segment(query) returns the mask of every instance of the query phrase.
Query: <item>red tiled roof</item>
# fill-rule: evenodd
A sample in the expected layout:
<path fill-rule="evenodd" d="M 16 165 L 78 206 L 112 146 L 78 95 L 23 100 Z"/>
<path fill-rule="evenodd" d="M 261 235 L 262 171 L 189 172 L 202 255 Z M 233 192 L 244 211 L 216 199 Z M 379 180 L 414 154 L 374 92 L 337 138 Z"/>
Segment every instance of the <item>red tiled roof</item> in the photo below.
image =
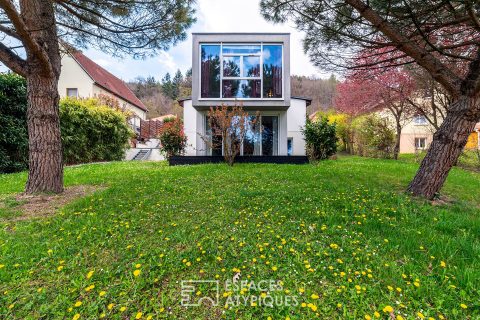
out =
<path fill-rule="evenodd" d="M 86 71 L 96 84 L 115 95 L 129 102 L 139 108 L 145 111 L 148 111 L 146 107 L 135 95 L 122 80 L 118 78 L 103 68 L 87 57 L 80 51 L 77 51 L 72 53 L 73 58 L 79 63 L 82 68 Z"/>

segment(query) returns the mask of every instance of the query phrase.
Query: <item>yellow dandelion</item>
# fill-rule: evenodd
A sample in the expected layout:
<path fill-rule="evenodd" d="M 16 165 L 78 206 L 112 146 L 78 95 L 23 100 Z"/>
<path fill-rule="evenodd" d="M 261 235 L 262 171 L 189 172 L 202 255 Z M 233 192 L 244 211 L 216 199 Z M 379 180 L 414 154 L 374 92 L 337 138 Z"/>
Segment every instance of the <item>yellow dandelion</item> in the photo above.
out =
<path fill-rule="evenodd" d="M 417 312 L 417 316 L 421 319 L 425 319 L 425 317 L 421 312 Z"/>
<path fill-rule="evenodd" d="M 136 278 L 137 277 L 141 274 L 141 270 L 137 269 L 133 272 L 133 274 Z"/>
<path fill-rule="evenodd" d="M 75 314 L 72 318 L 72 320 L 78 320 L 80 318 L 80 314 L 76 313 L 78 314 Z"/>
<path fill-rule="evenodd" d="M 376 318 L 380 318 L 380 313 L 376 311 L 374 313 L 374 317 Z"/>
<path fill-rule="evenodd" d="M 120 308 L 120 312 L 124 312 L 127 308 L 124 306 L 123 306 Z"/>
<path fill-rule="evenodd" d="M 313 294 L 312 293 L 311 298 L 315 300 L 320 298 L 319 297 L 319 296 L 315 294 Z"/>
<path fill-rule="evenodd" d="M 384 307 L 383 310 L 385 313 L 389 313 L 393 312 L 393 308 L 390 306 L 388 305 Z"/>
<path fill-rule="evenodd" d="M 114 306 L 113 302 L 112 304 L 111 302 L 107 307 L 108 310 L 112 310 Z"/>
<path fill-rule="evenodd" d="M 364 316 L 365 320 L 371 320 L 372 319 L 371 316 L 367 315 Z"/>
<path fill-rule="evenodd" d="M 135 267 L 137 269 L 138 269 L 143 265 L 140 264 L 136 264 Z"/>
<path fill-rule="evenodd" d="M 463 309 L 467 309 L 469 307 L 467 305 L 462 303 L 461 305 L 460 303 L 460 307 Z"/>
<path fill-rule="evenodd" d="M 442 268 L 446 268 L 446 264 L 443 260 L 442 262 L 441 260 L 440 265 Z"/>
<path fill-rule="evenodd" d="M 76 307 L 78 307 L 82 305 L 82 301 L 78 301 L 73 305 Z"/>
<path fill-rule="evenodd" d="M 279 269 L 275 266 L 273 266 L 272 269 L 272 271 L 276 271 Z"/>
<path fill-rule="evenodd" d="M 138 312 L 135 317 L 136 320 L 137 318 L 137 320 L 142 318 L 142 314 L 143 316 L 142 312 Z"/>
<path fill-rule="evenodd" d="M 106 295 L 106 292 L 104 291 L 100 291 L 99 294 L 100 297 L 102 297 Z"/>
<path fill-rule="evenodd" d="M 94 272 L 93 270 L 91 272 L 90 270 L 86 276 L 88 280 L 89 279 L 93 276 Z"/>

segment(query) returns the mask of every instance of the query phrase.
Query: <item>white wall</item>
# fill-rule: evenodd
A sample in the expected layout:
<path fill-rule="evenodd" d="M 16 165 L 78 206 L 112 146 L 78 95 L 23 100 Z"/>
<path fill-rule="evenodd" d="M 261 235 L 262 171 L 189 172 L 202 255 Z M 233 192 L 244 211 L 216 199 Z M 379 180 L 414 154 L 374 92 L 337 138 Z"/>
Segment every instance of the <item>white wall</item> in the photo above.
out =
<path fill-rule="evenodd" d="M 183 104 L 184 112 L 184 131 L 187 138 L 187 142 L 186 155 L 191 156 L 196 155 L 197 143 L 197 122 L 198 112 L 192 105 L 192 100 L 185 100 Z"/>
<path fill-rule="evenodd" d="M 292 155 L 306 155 L 305 146 L 305 140 L 303 139 L 303 135 L 300 129 L 305 126 L 306 120 L 306 101 L 304 100 L 291 98 L 291 104 L 287 111 L 287 137 L 293 138 L 293 146 Z"/>
<path fill-rule="evenodd" d="M 62 66 L 58 84 L 58 88 L 59 92 L 61 98 L 65 97 L 67 93 L 67 88 L 77 88 L 79 97 L 86 98 L 93 97 L 93 89 L 94 81 L 90 77 L 70 55 L 64 54 L 61 61 Z"/>

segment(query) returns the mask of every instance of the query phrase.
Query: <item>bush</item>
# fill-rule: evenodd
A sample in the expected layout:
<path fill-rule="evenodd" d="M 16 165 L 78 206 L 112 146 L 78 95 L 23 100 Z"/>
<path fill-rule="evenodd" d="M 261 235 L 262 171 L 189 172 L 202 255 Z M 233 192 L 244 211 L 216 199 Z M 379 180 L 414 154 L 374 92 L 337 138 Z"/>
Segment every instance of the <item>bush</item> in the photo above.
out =
<path fill-rule="evenodd" d="M 127 123 L 125 114 L 106 106 L 101 105 L 97 99 L 77 99 L 67 98 L 60 101 L 60 119 L 64 161 L 67 164 L 73 164 L 90 162 L 123 160 L 129 140 L 134 135 Z"/>
<path fill-rule="evenodd" d="M 160 151 L 165 154 L 167 158 L 172 156 L 184 154 L 187 143 L 187 138 L 184 133 L 182 120 L 178 118 L 169 118 L 172 119 L 168 121 L 164 121 L 163 125 L 160 130 L 158 138 L 160 139 L 161 144 Z"/>
<path fill-rule="evenodd" d="M 326 159 L 337 152 L 336 124 L 330 124 L 326 117 L 322 117 L 322 118 L 314 122 L 307 120 L 305 127 L 302 130 L 306 144 L 306 151 L 310 161 L 314 161 Z"/>
<path fill-rule="evenodd" d="M 14 74 L 9 73 L 7 74 L 0 74 L 0 173 L 8 173 L 15 172 L 27 169 L 28 165 L 28 136 L 26 114 L 27 109 L 26 82 L 24 78 Z"/>
<path fill-rule="evenodd" d="M 392 158 L 395 145 L 395 133 L 386 120 L 372 114 L 355 118 L 352 122 L 354 153 L 362 156 L 380 158 Z"/>

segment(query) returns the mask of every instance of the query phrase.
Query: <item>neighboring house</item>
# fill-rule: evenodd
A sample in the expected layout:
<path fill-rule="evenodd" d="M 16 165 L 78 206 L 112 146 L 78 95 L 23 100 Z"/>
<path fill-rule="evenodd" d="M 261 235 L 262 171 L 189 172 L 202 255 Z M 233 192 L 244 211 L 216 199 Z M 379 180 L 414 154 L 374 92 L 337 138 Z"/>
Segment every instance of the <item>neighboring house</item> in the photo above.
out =
<path fill-rule="evenodd" d="M 258 130 L 250 129 L 242 146 L 241 155 L 261 155 L 265 156 L 280 155 L 305 155 L 305 143 L 301 131 L 306 121 L 306 108 L 311 103 L 311 99 L 290 97 L 290 35 L 285 33 L 193 33 L 192 97 L 179 101 L 184 109 L 184 128 L 188 141 L 187 155 L 222 155 L 222 149 L 210 149 L 202 139 L 209 131 L 208 108 L 223 105 L 240 105 L 254 117 L 258 110 L 260 117 L 257 121 L 260 125 Z"/>
<path fill-rule="evenodd" d="M 106 95 L 117 99 L 122 110 L 130 111 L 133 115 L 130 119 L 130 123 L 136 132 L 139 132 L 140 124 L 140 120 L 145 120 L 147 111 L 145 106 L 128 87 L 125 82 L 115 76 L 84 55 L 81 51 L 64 49 L 61 62 L 62 66 L 58 86 L 60 97 L 67 97 L 88 98 L 102 95 Z"/>
<path fill-rule="evenodd" d="M 404 119 L 403 124 L 400 142 L 400 153 L 414 153 L 427 149 L 433 140 L 433 136 L 436 130 L 423 115 L 414 115 Z M 479 148 L 479 134 L 480 124 L 477 124 L 474 132 L 472 132 L 465 147 L 467 149 L 475 149 Z M 394 124 L 390 111 L 381 111 L 376 113 L 385 118 L 387 118 Z"/>

